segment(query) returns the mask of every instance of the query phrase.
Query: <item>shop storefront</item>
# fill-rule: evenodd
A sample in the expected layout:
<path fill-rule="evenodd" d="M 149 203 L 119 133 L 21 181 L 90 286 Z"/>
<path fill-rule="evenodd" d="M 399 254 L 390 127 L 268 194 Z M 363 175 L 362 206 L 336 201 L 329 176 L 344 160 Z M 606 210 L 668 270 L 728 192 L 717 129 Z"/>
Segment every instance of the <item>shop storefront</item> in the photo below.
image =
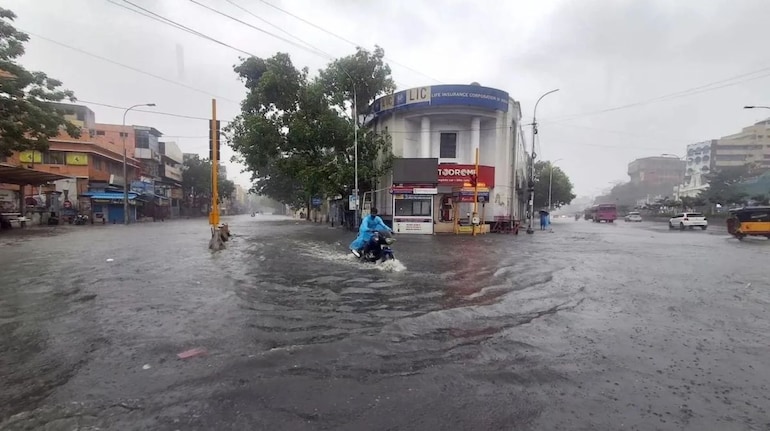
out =
<path fill-rule="evenodd" d="M 437 188 L 432 185 L 420 185 L 416 186 L 396 186 L 392 187 L 391 191 L 393 198 L 393 230 L 398 233 L 415 234 L 433 234 L 434 218 L 434 197 L 438 192 Z"/>
<path fill-rule="evenodd" d="M 457 232 L 457 226 L 470 226 L 473 209 L 473 200 L 475 189 L 472 182 L 474 175 L 478 185 L 478 214 L 482 224 L 492 217 L 485 212 L 486 204 L 490 202 L 491 190 L 494 186 L 495 168 L 490 166 L 480 166 L 477 175 L 475 165 L 449 164 L 438 164 L 438 193 L 436 197 L 436 210 L 437 214 L 435 229 L 435 233 L 452 233 Z"/>
<path fill-rule="evenodd" d="M 90 197 L 91 207 L 91 218 L 93 223 L 124 224 L 124 194 L 116 192 L 102 192 L 100 193 L 87 193 L 86 196 Z M 139 206 L 136 193 L 130 192 L 128 195 L 129 222 L 135 222 L 137 217 L 137 206 Z"/>

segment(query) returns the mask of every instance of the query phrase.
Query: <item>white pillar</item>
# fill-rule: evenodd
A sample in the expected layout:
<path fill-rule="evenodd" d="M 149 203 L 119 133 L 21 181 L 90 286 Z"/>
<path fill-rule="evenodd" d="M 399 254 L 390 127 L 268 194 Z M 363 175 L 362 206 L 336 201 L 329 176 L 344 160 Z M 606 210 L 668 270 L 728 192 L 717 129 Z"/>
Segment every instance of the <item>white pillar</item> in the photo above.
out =
<path fill-rule="evenodd" d="M 479 149 L 480 143 L 480 117 L 473 117 L 471 121 L 471 149 L 470 162 L 475 164 L 475 158 L 476 150 Z"/>
<path fill-rule="evenodd" d="M 427 116 L 423 116 L 421 119 L 421 145 L 420 158 L 431 158 L 431 150 L 430 127 L 430 118 Z"/>

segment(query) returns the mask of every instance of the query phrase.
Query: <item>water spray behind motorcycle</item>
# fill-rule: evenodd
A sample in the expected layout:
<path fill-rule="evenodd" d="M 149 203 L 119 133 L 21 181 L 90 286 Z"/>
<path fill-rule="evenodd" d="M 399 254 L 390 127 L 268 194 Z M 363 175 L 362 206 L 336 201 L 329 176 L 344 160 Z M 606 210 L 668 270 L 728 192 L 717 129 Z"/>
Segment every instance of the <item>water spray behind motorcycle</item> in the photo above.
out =
<path fill-rule="evenodd" d="M 361 250 L 357 250 L 354 254 L 360 261 L 370 263 L 382 262 L 395 259 L 393 250 L 390 246 L 395 242 L 395 238 L 393 238 L 387 233 L 383 233 L 375 231 L 369 241 L 368 247 Z"/>

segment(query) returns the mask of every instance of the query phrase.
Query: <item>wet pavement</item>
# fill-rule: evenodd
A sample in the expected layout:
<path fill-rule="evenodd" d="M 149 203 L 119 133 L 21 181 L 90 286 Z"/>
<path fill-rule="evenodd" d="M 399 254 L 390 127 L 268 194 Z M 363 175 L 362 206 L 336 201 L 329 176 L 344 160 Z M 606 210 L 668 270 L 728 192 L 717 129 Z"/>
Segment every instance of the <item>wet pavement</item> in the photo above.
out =
<path fill-rule="evenodd" d="M 767 267 L 770 241 L 736 241 L 717 231 L 668 231 L 665 225 L 652 223 L 599 225 L 583 221 L 557 220 L 551 233 L 470 237 L 401 235 L 394 247 L 398 260 L 379 267 L 359 265 L 344 250 L 352 237 L 342 230 L 267 216 L 230 218 L 234 238 L 225 252 L 208 252 L 208 228 L 202 219 L 127 226 L 86 226 L 48 235 L 0 243 L 0 429 L 85 430 L 105 429 L 200 430 L 229 429 L 309 430 L 770 430 L 770 346 L 770 290 Z M 182 360 L 176 354 L 200 346 L 209 354 Z"/>

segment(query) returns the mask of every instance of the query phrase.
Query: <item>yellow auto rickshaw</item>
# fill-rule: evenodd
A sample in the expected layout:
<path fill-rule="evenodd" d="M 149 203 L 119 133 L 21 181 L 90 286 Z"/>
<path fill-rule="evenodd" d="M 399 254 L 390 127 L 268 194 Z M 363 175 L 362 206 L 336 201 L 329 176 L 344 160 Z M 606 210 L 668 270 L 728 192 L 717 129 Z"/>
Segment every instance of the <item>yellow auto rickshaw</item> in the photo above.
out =
<path fill-rule="evenodd" d="M 753 207 L 746 207 L 729 210 L 730 217 L 726 221 L 727 225 L 727 229 L 730 234 L 741 240 L 747 236 L 763 236 L 770 239 L 770 206 L 755 206 Z"/>

